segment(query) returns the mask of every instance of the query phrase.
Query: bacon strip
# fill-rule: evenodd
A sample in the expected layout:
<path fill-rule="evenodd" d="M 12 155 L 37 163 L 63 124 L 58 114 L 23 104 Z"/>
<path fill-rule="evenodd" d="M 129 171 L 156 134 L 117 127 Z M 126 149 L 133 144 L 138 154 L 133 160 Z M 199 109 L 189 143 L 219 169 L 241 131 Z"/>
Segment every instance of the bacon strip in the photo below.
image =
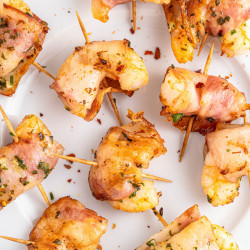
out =
<path fill-rule="evenodd" d="M 95 250 L 99 243 L 101 236 L 106 232 L 107 226 L 107 220 L 104 218 L 97 215 L 97 213 L 87 208 L 82 204 L 80 202 L 69 197 L 63 197 L 47 208 L 38 222 L 30 234 L 29 240 L 35 242 L 35 245 L 28 246 L 28 250 L 39 249 L 67 249 L 71 250 L 76 249 L 82 249 Z"/>
<path fill-rule="evenodd" d="M 194 131 L 211 131 L 215 129 L 215 124 L 218 122 L 230 122 L 240 117 L 245 115 L 245 111 L 247 108 L 247 102 L 244 94 L 237 89 L 231 84 L 222 78 L 213 76 L 207 76 L 184 69 L 180 68 L 175 68 L 169 67 L 163 83 L 161 87 L 161 91 L 160 98 L 164 106 L 161 114 L 168 117 L 170 119 L 172 115 L 182 114 L 175 122 L 177 127 L 184 129 L 186 129 L 187 123 L 185 116 L 198 115 L 198 118 L 194 125 Z"/>
<path fill-rule="evenodd" d="M 3 12 L 0 16 L 0 64 L 0 94 L 8 96 L 12 96 L 15 92 L 21 77 L 25 74 L 29 67 L 34 61 L 42 49 L 42 45 L 44 41 L 48 28 L 46 23 L 38 18 L 36 15 L 32 15 L 23 12 L 15 8 L 5 4 L 3 4 Z"/>

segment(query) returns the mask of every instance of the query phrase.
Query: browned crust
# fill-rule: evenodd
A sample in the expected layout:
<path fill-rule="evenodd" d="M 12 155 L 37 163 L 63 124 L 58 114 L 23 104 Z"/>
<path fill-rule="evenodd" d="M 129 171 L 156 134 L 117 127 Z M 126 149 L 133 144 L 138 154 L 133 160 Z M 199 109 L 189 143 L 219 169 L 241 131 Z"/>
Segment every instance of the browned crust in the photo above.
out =
<path fill-rule="evenodd" d="M 196 119 L 194 121 L 192 129 L 192 132 L 198 132 L 203 135 L 205 135 L 214 131 L 215 131 L 216 127 L 216 126 L 218 122 L 215 120 L 212 122 L 211 122 L 207 120 L 200 120 L 197 116 Z M 162 110 L 160 113 L 161 115 L 166 117 L 168 121 L 171 121 L 173 125 L 174 126 L 182 131 L 186 131 L 187 129 L 190 117 L 188 116 L 184 116 L 179 120 L 176 122 L 174 122 L 172 118 L 172 114 L 171 114 L 166 111 L 164 106 L 163 105 Z"/>
<path fill-rule="evenodd" d="M 107 93 L 117 92 L 124 93 L 128 96 L 130 97 L 133 95 L 134 91 L 130 91 L 122 90 L 120 86 L 120 84 L 118 80 L 113 80 L 109 78 L 105 78 L 105 80 L 107 84 L 105 87 L 102 81 L 99 90 L 95 99 L 92 104 L 91 109 L 88 109 L 87 112 L 86 117 L 84 118 L 86 121 L 90 121 L 94 119 L 95 115 L 96 116 L 100 109 L 105 95 Z"/>
<path fill-rule="evenodd" d="M 61 219 L 64 221 L 78 221 L 81 223 L 83 223 L 90 218 L 92 218 L 97 222 L 102 224 L 106 226 L 103 230 L 102 228 L 102 234 L 106 232 L 108 220 L 100 216 L 94 211 L 85 207 L 82 203 L 75 199 L 73 199 L 69 196 L 65 196 L 67 197 L 63 197 L 58 200 L 45 210 L 43 214 L 33 229 L 30 233 L 29 238 L 30 241 L 37 242 L 38 246 L 34 245 L 30 245 L 29 244 L 28 249 L 40 249 L 39 245 L 41 238 L 39 234 L 40 229 L 39 226 L 40 222 L 41 222 L 46 219 L 50 219 L 52 220 L 56 218 L 51 215 L 56 213 L 53 212 L 60 212 L 60 217 L 57 219 Z M 54 248 L 53 243 L 47 246 L 52 247 L 50 248 L 42 248 L 42 246 L 41 245 L 41 249 L 56 249 L 56 245 Z M 67 238 L 67 235 L 63 236 L 63 237 Z M 68 248 L 72 249 L 74 248 L 70 247 Z M 50 237 L 49 234 L 48 237 Z M 97 230 L 98 232 L 98 227 Z"/>

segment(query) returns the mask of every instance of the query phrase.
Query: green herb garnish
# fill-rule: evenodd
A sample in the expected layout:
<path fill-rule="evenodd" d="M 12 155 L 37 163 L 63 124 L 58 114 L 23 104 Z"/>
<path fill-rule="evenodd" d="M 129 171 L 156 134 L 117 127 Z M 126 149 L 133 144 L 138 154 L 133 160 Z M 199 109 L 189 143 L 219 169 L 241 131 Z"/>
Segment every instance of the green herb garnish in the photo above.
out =
<path fill-rule="evenodd" d="M 10 77 L 10 85 L 13 85 L 14 83 L 14 76 L 12 74 Z"/>
<path fill-rule="evenodd" d="M 17 160 L 18 166 L 25 170 L 26 168 L 27 170 L 27 166 L 23 163 L 23 159 L 22 161 L 18 156 L 14 156 L 15 159 Z"/>
<path fill-rule="evenodd" d="M 182 113 L 176 113 L 178 114 L 174 114 L 173 113 L 172 118 L 174 122 L 178 122 L 178 120 L 179 120 L 185 115 Z"/>
<path fill-rule="evenodd" d="M 50 199 L 53 200 L 54 200 L 54 196 L 52 192 L 50 192 Z"/>
<path fill-rule="evenodd" d="M 153 239 L 149 241 L 145 244 L 148 246 L 154 246 L 155 244 L 155 240 Z"/>
<path fill-rule="evenodd" d="M 54 241 L 52 242 L 58 245 L 61 245 L 62 242 L 58 239 L 57 239 Z"/>

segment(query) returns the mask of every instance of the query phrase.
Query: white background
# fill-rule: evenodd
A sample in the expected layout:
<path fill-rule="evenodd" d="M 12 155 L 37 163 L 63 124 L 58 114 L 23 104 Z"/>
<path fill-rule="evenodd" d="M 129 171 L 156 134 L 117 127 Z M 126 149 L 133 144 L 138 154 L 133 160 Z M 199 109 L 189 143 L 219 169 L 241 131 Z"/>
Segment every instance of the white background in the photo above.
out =
<path fill-rule="evenodd" d="M 135 93 L 133 97 L 129 98 L 122 94 L 114 94 L 123 122 L 129 122 L 125 117 L 128 107 L 135 112 L 143 110 L 149 121 L 156 124 L 157 129 L 165 141 L 168 150 L 167 154 L 151 161 L 149 169 L 145 172 L 174 180 L 172 184 L 155 182 L 156 189 L 163 192 L 158 208 L 164 207 L 164 217 L 169 223 L 196 202 L 199 206 L 202 214 L 207 216 L 213 223 L 223 226 L 229 231 L 233 233 L 241 249 L 249 249 L 249 203 L 250 199 L 248 181 L 246 177 L 242 181 L 239 196 L 234 203 L 222 207 L 214 208 L 208 203 L 201 186 L 201 175 L 203 164 L 203 152 L 204 137 L 198 134 L 192 134 L 182 163 L 178 162 L 178 151 L 181 147 L 183 135 L 180 131 L 174 128 L 160 116 L 161 104 L 159 100 L 160 87 L 166 70 L 171 64 L 178 65 L 171 50 L 169 33 L 161 6 L 153 4 L 137 4 L 138 22 L 140 29 L 133 35 L 129 32 L 131 16 L 131 4 L 116 7 L 110 14 L 110 21 L 104 24 L 92 18 L 90 10 L 90 0 L 45 0 L 41 1 L 33 0 L 26 0 L 33 12 L 41 18 L 49 23 L 50 30 L 46 38 L 42 51 L 36 61 L 42 65 L 46 65 L 48 71 L 55 75 L 63 62 L 73 51 L 75 46 L 83 45 L 85 41 L 77 21 L 75 10 L 79 12 L 92 40 L 110 40 L 128 38 L 137 53 L 143 57 L 149 73 L 150 79 L 149 84 Z M 98 116 L 92 121 L 88 123 L 82 119 L 67 112 L 54 91 L 50 89 L 51 79 L 31 66 L 28 72 L 22 79 L 15 95 L 11 98 L 0 96 L 0 101 L 15 126 L 20 122 L 25 115 L 33 113 L 37 115 L 44 113 L 42 119 L 54 136 L 54 139 L 62 143 L 65 148 L 65 154 L 75 153 L 78 158 L 93 159 L 92 149 L 97 149 L 100 141 L 110 127 L 118 124 L 106 97 Z M 43 183 L 46 193 L 53 192 L 55 199 L 68 195 L 79 200 L 87 207 L 94 210 L 109 220 L 108 230 L 101 240 L 102 249 L 120 249 L 125 250 L 134 249 L 143 242 L 151 235 L 164 228 L 151 211 L 138 214 L 131 214 L 114 210 L 108 203 L 98 201 L 92 197 L 88 184 L 88 178 L 89 166 L 74 163 L 71 169 L 67 170 L 63 165 L 68 163 L 60 159 L 55 169 Z M 21 196 L 0 212 L 0 234 L 29 240 L 29 234 L 35 224 L 47 206 L 36 187 Z M 233 75 L 228 80 L 245 93 L 250 101 L 249 82 L 249 60 L 247 56 L 234 58 L 220 57 L 220 47 L 217 41 L 209 74 L 224 76 Z M 211 44 L 209 39 L 199 58 L 195 56 L 193 62 L 181 66 L 191 70 L 203 69 Z M 7 250 L 25 249 L 27 247 L 0 239 L 0 250 Z M 5 146 L 11 139 L 5 125 L 0 123 L 0 143 Z M 154 50 L 158 46 L 161 50 L 161 59 L 157 61 L 151 56 L 144 56 L 144 50 Z M 98 125 L 97 118 L 101 119 L 102 125 Z M 116 228 L 112 229 L 112 224 L 116 224 Z M 66 181 L 72 179 L 71 184 Z M 81 173 L 76 172 L 80 169 Z"/>

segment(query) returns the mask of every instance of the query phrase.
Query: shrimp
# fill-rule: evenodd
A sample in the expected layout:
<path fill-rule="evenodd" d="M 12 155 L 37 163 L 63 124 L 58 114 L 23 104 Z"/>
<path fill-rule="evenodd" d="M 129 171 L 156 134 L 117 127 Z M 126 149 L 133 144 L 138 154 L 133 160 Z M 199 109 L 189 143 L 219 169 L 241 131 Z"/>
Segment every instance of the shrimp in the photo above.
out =
<path fill-rule="evenodd" d="M 250 16 L 250 5 L 248 0 L 226 0 L 214 1 L 210 0 L 206 1 L 194 0 L 172 0 L 169 4 L 163 6 L 171 35 L 171 42 L 173 51 L 176 58 L 179 63 L 185 63 L 188 61 L 192 61 L 194 52 L 197 47 L 197 44 L 201 42 L 205 37 L 206 34 L 214 37 L 218 37 L 221 41 L 221 46 L 222 54 L 226 53 L 230 57 L 234 56 L 234 55 L 246 53 L 250 48 L 250 37 L 249 28 L 246 23 Z"/>
<path fill-rule="evenodd" d="M 0 59 L 0 94 L 8 96 L 12 96 L 15 92 L 21 78 L 25 74 L 29 67 L 35 60 L 42 49 L 42 45 L 48 30 L 47 24 L 32 13 L 27 5 L 21 0 L 16 1 L 10 0 L 6 0 L 1 2 L 0 9 L 0 14 L 1 26 L 0 31 L 1 41 L 0 54 L 2 55 Z"/>
<path fill-rule="evenodd" d="M 185 63 L 189 61 L 192 61 L 193 57 L 194 50 L 194 46 L 187 33 L 183 26 L 181 11 L 179 7 L 179 1 L 177 0 L 172 0 L 170 4 L 166 5 L 165 3 L 163 6 L 168 25 L 168 28 L 171 35 L 171 44 L 174 55 L 179 63 Z"/>
<path fill-rule="evenodd" d="M 241 177 L 245 175 L 249 175 L 249 141 L 248 141 L 250 130 L 250 126 L 246 124 L 237 126 L 231 128 L 225 128 L 206 135 L 206 145 L 207 149 L 205 153 L 205 163 L 202 174 L 202 186 L 209 202 L 214 206 L 223 205 L 233 202 L 239 193 L 240 181 Z"/>
<path fill-rule="evenodd" d="M 159 196 L 153 186 L 153 182 L 147 181 L 142 181 L 142 169 L 148 168 L 150 160 L 161 155 L 166 153 L 166 148 L 164 147 L 163 140 L 155 129 L 153 125 L 143 118 L 143 113 L 134 114 L 130 111 L 129 116 L 132 120 L 132 122 L 124 126 L 111 128 L 103 139 L 97 150 L 96 157 L 97 166 L 92 166 L 89 175 L 89 182 L 90 188 L 94 197 L 99 200 L 108 200 L 114 208 L 123 210 L 129 212 L 136 212 L 145 211 L 156 206 L 158 203 Z"/>
<path fill-rule="evenodd" d="M 3 4 L 6 4 L 10 6 L 20 10 L 21 11 L 25 13 L 30 13 L 28 14 L 33 15 L 29 6 L 22 0 L 1 0 L 0 13 L 1 14 L 3 14 L 4 11 Z"/>
<path fill-rule="evenodd" d="M 246 24 L 248 23 L 243 23 L 240 27 L 233 29 L 225 34 L 224 36 L 220 38 L 221 42 L 221 48 L 222 54 L 225 53 L 228 57 L 232 57 L 235 55 L 246 54 L 244 53 L 249 52 L 250 48 L 250 27 Z"/>
<path fill-rule="evenodd" d="M 152 181 L 145 180 L 140 183 L 139 184 L 140 188 L 139 191 L 134 191 L 130 196 L 125 198 L 118 201 L 109 201 L 109 202 L 115 209 L 122 210 L 126 212 L 139 212 L 146 211 L 157 206 L 159 202 L 159 194 L 158 194 L 153 186 L 153 181 Z"/>
<path fill-rule="evenodd" d="M 240 181 L 239 180 L 235 183 L 230 182 L 226 180 L 222 174 L 220 174 L 220 173 L 216 166 L 212 166 L 204 165 L 202 173 L 201 183 L 204 191 L 207 196 L 207 198 L 208 202 L 212 205 L 216 207 L 216 206 L 228 204 L 234 201 L 234 200 L 239 194 Z"/>
<path fill-rule="evenodd" d="M 1 181 L 0 186 L 0 210 L 24 192 L 38 185 L 47 177 L 57 164 L 58 158 L 53 156 L 54 153 L 59 154 L 63 154 L 63 147 L 58 142 L 54 140 L 50 132 L 40 119 L 39 119 L 34 115 L 30 115 L 25 117 L 16 130 L 16 133 L 19 139 L 19 142 L 14 142 L 0 149 L 0 177 Z"/>
<path fill-rule="evenodd" d="M 100 239 L 107 229 L 107 220 L 104 218 L 97 215 L 97 213 L 87 208 L 82 204 L 80 202 L 69 197 L 63 197 L 55 202 L 45 210 L 42 216 L 37 223 L 30 234 L 29 240 L 35 242 L 35 243 L 28 246 L 29 250 L 37 249 L 42 250 L 54 249 L 61 250 L 65 249 L 70 250 L 95 250 L 99 243 Z"/>
<path fill-rule="evenodd" d="M 87 121 L 92 120 L 96 115 L 100 109 L 105 93 L 112 92 L 123 92 L 130 96 L 134 91 L 148 84 L 148 74 L 144 63 L 137 53 L 136 54 L 130 46 L 129 40 L 122 40 L 124 41 L 93 42 L 82 47 L 77 47 L 73 54 L 64 62 L 59 71 L 56 80 L 51 86 L 58 94 L 59 98 L 62 100 L 66 107 L 70 112 L 83 118 Z"/>
<path fill-rule="evenodd" d="M 228 250 L 237 250 L 239 249 L 236 243 L 231 234 L 230 234 L 224 229 L 219 226 L 213 224 L 209 221 L 207 217 L 201 216 L 197 204 L 187 210 L 170 224 L 158 233 L 155 234 L 149 238 L 146 242 L 135 250 L 148 250 L 153 249 L 158 250 L 162 249 L 189 250 L 195 249 Z"/>
<path fill-rule="evenodd" d="M 248 105 L 245 95 L 224 79 L 214 76 L 206 76 L 200 73 L 193 72 L 182 68 L 177 68 L 169 67 L 166 74 L 164 81 L 161 87 L 160 99 L 164 106 L 161 115 L 167 116 L 168 120 L 173 120 L 173 125 L 181 129 L 186 129 L 188 121 L 187 118 L 193 115 L 197 115 L 197 118 L 194 122 L 193 131 L 198 131 L 202 133 L 213 131 L 216 127 L 216 123 L 221 122 L 230 122 L 242 116 L 245 116 Z"/>

